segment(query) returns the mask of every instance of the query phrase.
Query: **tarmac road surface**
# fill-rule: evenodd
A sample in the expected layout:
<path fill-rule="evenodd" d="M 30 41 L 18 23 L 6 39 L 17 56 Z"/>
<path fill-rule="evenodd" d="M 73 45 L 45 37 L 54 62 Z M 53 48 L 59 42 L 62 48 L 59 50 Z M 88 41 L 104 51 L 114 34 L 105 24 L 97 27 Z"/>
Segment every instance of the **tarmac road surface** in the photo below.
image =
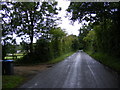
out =
<path fill-rule="evenodd" d="M 79 51 L 70 56 L 61 62 L 60 62 L 56 64 L 52 67 L 46 70 L 41 72 L 32 79 L 26 83 L 21 86 L 20 88 L 117 88 L 119 87 L 118 82 L 118 76 L 115 72 L 103 65 L 98 62 L 92 58 L 87 54 L 81 50 L 79 50 Z"/>

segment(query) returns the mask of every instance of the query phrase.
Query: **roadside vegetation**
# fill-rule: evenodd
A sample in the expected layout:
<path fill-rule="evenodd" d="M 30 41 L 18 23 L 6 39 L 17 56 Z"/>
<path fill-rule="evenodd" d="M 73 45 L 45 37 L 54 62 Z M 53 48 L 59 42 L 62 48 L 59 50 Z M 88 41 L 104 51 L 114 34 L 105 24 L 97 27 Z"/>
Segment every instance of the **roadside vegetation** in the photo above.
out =
<path fill-rule="evenodd" d="M 70 56 L 74 53 L 76 52 L 69 52 L 69 53 L 61 55 L 60 57 L 54 59 L 47 62 L 45 63 L 50 64 L 54 64 L 59 62 L 62 61 L 69 56 Z"/>
<path fill-rule="evenodd" d="M 19 76 L 11 75 L 13 76 L 9 75 L 4 75 L 6 76 L 2 76 L 2 87 L 3 89 L 8 88 L 17 88 L 21 83 L 22 85 L 23 81 L 25 81 L 25 78 L 21 76 Z"/>
<path fill-rule="evenodd" d="M 82 20 L 89 21 L 89 23 L 87 24 L 83 24 L 83 25 L 79 30 L 80 33 L 79 34 L 78 39 L 79 37 L 80 48 L 87 52 L 90 55 L 97 60 L 109 67 L 118 72 L 120 72 L 120 25 L 119 27 L 120 19 L 120 14 L 119 16 L 120 10 L 119 12 L 120 6 L 120 2 L 98 2 L 100 3 L 94 2 L 83 2 L 75 3 L 77 2 L 72 2 L 67 10 L 67 11 L 71 13 L 72 17 L 71 18 L 72 21 L 77 21 L 82 22 Z"/>
<path fill-rule="evenodd" d="M 29 81 L 29 77 L 24 75 L 5 75 L 3 76 L 2 77 L 2 87 L 3 89 L 8 88 L 16 88 L 23 84 L 23 83 L 27 81 L 27 78 Z M 46 64 L 44 65 L 49 64 L 54 64 L 59 62 L 62 61 L 69 56 L 70 56 L 74 53 L 76 52 L 70 52 L 65 54 L 64 54 L 59 57 L 56 58 L 43 63 L 37 63 L 38 65 L 41 64 Z M 33 64 L 28 64 L 29 66 Z M 33 65 L 35 65 L 34 63 Z"/>
<path fill-rule="evenodd" d="M 68 56 L 74 53 L 79 47 L 78 37 L 75 35 L 68 35 L 64 30 L 59 27 L 58 26 L 60 22 L 60 17 L 57 16 L 58 12 L 62 9 L 59 7 L 57 7 L 57 2 L 0 2 L 0 3 L 2 7 L 1 14 L 2 12 L 2 58 L 3 60 L 8 59 L 13 59 L 15 65 L 26 65 L 47 64 L 53 64 L 63 60 Z M 5 88 L 9 88 L 15 87 L 22 81 L 23 77 L 19 77 L 12 75 L 14 76 L 3 76 L 3 87 Z M 21 42 L 18 44 L 17 45 L 17 40 L 14 38 L 12 37 L 15 35 L 21 38 Z M 36 39 L 36 42 L 34 43 L 33 44 L 33 39 Z M 7 17 L 7 21 L 6 19 Z"/>
<path fill-rule="evenodd" d="M 120 73 L 120 59 L 114 56 L 112 56 L 102 52 L 103 53 L 97 52 L 95 53 L 91 51 L 84 51 L 91 56 L 96 60 L 97 60 L 101 63 L 115 71 L 119 73 Z"/>
<path fill-rule="evenodd" d="M 119 67 L 120 61 L 120 25 L 119 27 L 120 21 L 120 14 L 119 16 L 120 10 L 120 2 L 99 2 L 101 3 L 93 2 L 71 2 L 67 10 L 67 15 L 72 22 L 79 21 L 77 22 L 82 23 L 82 27 L 80 27 L 78 36 L 74 35 L 68 35 L 65 31 L 65 30 L 58 26 L 60 23 L 61 18 L 57 16 L 59 11 L 61 11 L 61 7 L 57 7 L 58 2 L 0 2 L 0 4 L 2 7 L 1 11 L 2 11 L 0 16 L 2 19 L 1 23 L 2 25 L 2 56 L 2 60 L 9 59 L 13 59 L 15 64 L 18 65 L 29 65 L 45 63 L 46 64 L 51 64 L 56 63 L 62 60 L 73 53 L 74 52 L 80 49 L 84 50 L 90 55 L 97 60 L 106 65 L 112 68 L 118 72 L 120 71 L 120 65 Z M 16 87 L 18 83 L 22 81 L 22 77 L 12 76 L 3 76 L 3 82 L 8 82 L 8 88 L 11 87 Z M 21 38 L 21 42 L 18 44 L 16 39 L 14 36 Z M 37 39 L 35 43 L 33 43 L 33 39 Z M 14 84 L 14 80 L 19 82 Z M 6 83 L 2 86 L 7 87 Z M 89 23 L 84 23 L 81 21 L 85 21 Z M 11 80 L 10 78 L 13 78 L 13 83 Z M 8 81 L 11 81 L 10 85 Z"/>

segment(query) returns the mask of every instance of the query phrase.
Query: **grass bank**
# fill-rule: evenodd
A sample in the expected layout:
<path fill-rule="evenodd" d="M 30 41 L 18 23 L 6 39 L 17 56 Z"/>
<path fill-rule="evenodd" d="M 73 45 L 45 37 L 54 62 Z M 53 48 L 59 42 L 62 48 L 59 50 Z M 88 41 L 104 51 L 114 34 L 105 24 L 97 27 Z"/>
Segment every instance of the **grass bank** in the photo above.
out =
<path fill-rule="evenodd" d="M 2 76 L 2 86 L 3 90 L 5 88 L 15 88 L 21 84 L 25 79 L 25 78 L 21 76 L 11 75 L 4 75 L 6 76 Z"/>
<path fill-rule="evenodd" d="M 119 73 L 120 73 L 120 58 L 106 54 L 107 53 L 97 52 L 93 53 L 92 51 L 84 51 L 95 59 L 102 63 L 103 64 L 109 67 Z"/>
<path fill-rule="evenodd" d="M 48 64 L 54 64 L 59 62 L 63 60 L 69 56 L 70 56 L 74 53 L 76 52 L 69 52 L 69 53 L 61 55 L 61 56 L 51 60 L 45 63 Z"/>

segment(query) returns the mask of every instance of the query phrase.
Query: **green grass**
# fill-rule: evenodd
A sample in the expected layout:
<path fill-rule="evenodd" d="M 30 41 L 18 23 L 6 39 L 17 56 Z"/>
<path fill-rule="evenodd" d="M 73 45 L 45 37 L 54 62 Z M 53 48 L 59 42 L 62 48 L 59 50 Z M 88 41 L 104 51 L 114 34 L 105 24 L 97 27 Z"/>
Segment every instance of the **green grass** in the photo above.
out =
<path fill-rule="evenodd" d="M 13 57 L 7 57 L 9 56 L 5 57 L 5 59 L 13 59 Z"/>
<path fill-rule="evenodd" d="M 17 76 L 13 75 L 14 76 L 8 75 L 4 75 L 6 76 L 2 76 L 2 88 L 15 88 L 21 84 L 25 79 L 25 78 L 21 76 Z"/>
<path fill-rule="evenodd" d="M 93 57 L 93 58 L 97 60 L 103 64 L 118 72 L 119 74 L 120 72 L 120 58 L 113 56 L 109 55 L 105 53 L 98 52 L 94 53 L 91 51 L 86 51 L 86 53 Z"/>
<path fill-rule="evenodd" d="M 21 53 L 17 54 L 13 54 L 17 56 L 17 60 L 18 59 L 23 57 L 23 54 Z M 6 56 L 5 59 L 13 59 L 13 57 L 11 56 Z"/>
<path fill-rule="evenodd" d="M 21 55 L 22 57 L 23 53 L 17 53 L 13 55 L 21 56 L 19 55 Z"/>
<path fill-rule="evenodd" d="M 50 64 L 54 64 L 64 60 L 66 58 L 76 52 L 69 52 L 69 53 L 61 55 L 60 57 L 54 59 L 47 62 L 45 63 Z"/>
<path fill-rule="evenodd" d="M 7 59 L 13 59 L 12 55 L 11 57 L 7 56 L 7 57 L 4 58 Z M 17 59 L 24 57 L 22 56 L 17 56 Z"/>
<path fill-rule="evenodd" d="M 10 75 L 4 75 L 6 76 L 2 76 L 2 88 L 16 88 L 21 85 L 25 80 L 26 82 L 26 78 L 23 76 L 18 76 L 14 75 L 8 76 Z M 62 55 L 61 56 L 57 58 L 44 63 L 45 64 L 54 64 L 59 62 L 63 60 L 67 57 L 73 54 L 74 53 L 76 52 L 69 52 L 69 53 Z"/>

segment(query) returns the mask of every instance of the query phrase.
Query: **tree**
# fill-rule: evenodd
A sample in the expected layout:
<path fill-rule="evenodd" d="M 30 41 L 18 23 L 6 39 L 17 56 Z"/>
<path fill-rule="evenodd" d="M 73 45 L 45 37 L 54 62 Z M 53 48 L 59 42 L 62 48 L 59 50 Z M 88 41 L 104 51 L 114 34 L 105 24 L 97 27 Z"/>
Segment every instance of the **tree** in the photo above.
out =
<path fill-rule="evenodd" d="M 68 9 L 66 10 L 71 13 L 72 17 L 71 16 L 71 20 L 75 21 L 78 20 L 81 22 L 82 20 L 91 21 L 100 22 L 105 20 L 106 19 L 111 19 L 115 21 L 117 23 L 120 21 L 116 19 L 120 18 L 119 14 L 120 10 L 119 12 L 120 7 L 119 4 L 120 2 L 78 2 L 80 3 L 76 2 L 71 2 Z M 93 15 L 94 13 L 95 15 L 95 16 Z"/>
<path fill-rule="evenodd" d="M 96 51 L 96 34 L 94 30 L 90 31 L 88 31 L 90 32 L 86 35 L 87 36 L 82 39 L 86 42 L 87 46 L 87 49 L 94 51 Z"/>
<path fill-rule="evenodd" d="M 74 40 L 72 42 L 72 50 L 74 51 L 78 50 L 80 46 L 79 45 L 79 41 L 77 36 L 75 35 L 73 36 Z"/>
<path fill-rule="evenodd" d="M 37 39 L 37 43 L 35 45 L 34 51 L 32 55 L 29 54 L 31 53 L 26 54 L 22 59 L 18 61 L 19 63 L 21 60 L 22 64 L 23 62 L 26 63 L 32 63 L 45 62 L 58 57 L 66 53 L 70 52 L 74 50 L 75 51 L 77 50 L 79 45 L 78 44 L 78 40 L 77 36 L 73 35 L 69 35 L 67 36 L 66 32 L 60 28 L 59 27 L 57 28 L 52 28 L 49 32 L 49 38 L 41 37 L 38 41 Z"/>
<path fill-rule="evenodd" d="M 23 41 L 20 43 L 21 49 L 21 51 L 25 53 L 23 54 L 26 54 L 30 52 L 29 49 L 30 51 L 29 46 L 29 44 Z"/>
<path fill-rule="evenodd" d="M 99 2 L 101 3 L 95 2 L 83 2 L 85 3 L 81 2 L 79 3 L 75 2 L 71 2 L 71 3 L 68 9 L 66 10 L 72 15 L 70 19 L 74 22 L 74 21 L 78 20 L 80 22 L 84 21 L 82 20 L 91 21 L 89 22 L 93 23 L 92 28 L 92 30 L 93 28 L 96 34 L 96 43 L 97 47 L 96 45 L 98 51 L 100 51 L 108 53 L 113 55 L 112 53 L 114 52 L 116 56 L 117 54 L 117 57 L 120 52 L 119 46 L 120 44 L 120 39 L 119 37 L 120 33 L 119 29 L 120 29 L 119 25 L 120 21 L 119 18 L 120 20 L 120 2 Z"/>
<path fill-rule="evenodd" d="M 19 16 L 19 26 L 23 29 L 18 30 L 18 33 L 22 31 L 24 34 L 29 35 L 30 43 L 30 52 L 32 52 L 33 46 L 32 47 L 33 39 L 34 35 L 35 37 L 39 37 L 39 33 L 40 34 L 44 35 L 44 32 L 47 32 L 48 28 L 46 28 L 46 26 L 50 28 L 52 24 L 53 26 L 55 22 L 54 23 L 55 19 L 53 19 L 54 15 L 58 13 L 55 11 L 59 10 L 56 8 L 57 3 L 55 1 L 54 3 L 48 2 L 43 2 L 41 3 L 37 2 L 31 3 L 33 2 L 25 3 L 26 2 L 22 3 L 18 2 L 20 3 L 15 3 L 15 6 L 14 7 L 16 12 L 18 9 L 18 13 L 16 17 Z M 18 5 L 21 6 L 19 9 Z"/>
<path fill-rule="evenodd" d="M 81 49 L 85 49 L 87 45 L 86 46 L 86 42 L 82 39 L 85 37 L 86 37 L 89 32 L 90 30 L 91 32 L 92 26 L 91 22 L 89 25 L 84 25 L 79 29 L 79 33 L 78 37 L 80 45 L 79 43 L 80 46 L 78 47 Z"/>
<path fill-rule="evenodd" d="M 53 57 L 49 55 L 51 55 L 50 48 L 50 43 L 47 39 L 43 38 L 42 38 L 38 40 L 35 46 L 34 55 L 34 56 L 36 60 L 37 61 L 44 62 L 49 60 Z"/>
<path fill-rule="evenodd" d="M 38 38 L 45 33 L 43 32 L 47 32 L 48 28 L 46 28 L 46 24 L 47 26 L 47 27 L 51 28 L 51 27 L 55 26 L 55 22 L 57 17 L 54 16 L 58 14 L 57 11 L 58 9 L 56 8 L 57 2 L 40 2 L 42 3 L 38 2 L 12 2 L 8 4 L 11 6 L 7 6 L 9 5 L 5 3 L 4 2 L 3 7 L 5 7 L 4 11 L 9 13 L 7 13 L 7 14 L 11 16 L 8 19 L 10 26 L 11 24 L 12 31 L 9 32 L 17 34 L 18 37 L 23 36 L 24 36 L 24 41 L 27 37 L 28 38 L 28 42 L 26 42 L 30 44 L 30 51 L 32 54 L 33 50 L 33 39 L 34 37 Z M 2 13 L 4 14 L 2 14 L 6 19 L 6 14 Z M 4 27 L 7 28 L 7 25 Z M 5 22 L 4 24 L 6 24 Z M 9 12 L 8 11 L 9 9 Z"/>
<path fill-rule="evenodd" d="M 10 3 L 8 2 L 0 2 L 1 7 L 2 5 L 2 10 L 0 10 L 1 17 L 0 15 L 1 19 L 1 22 L 0 22 L 2 26 L 2 28 L 0 28 L 2 33 L 1 43 L 2 45 L 2 58 L 4 61 L 4 58 L 6 55 L 8 51 L 8 46 L 12 44 L 12 45 L 15 44 L 16 44 L 16 42 L 14 38 L 13 37 L 14 32 L 13 31 L 13 27 L 11 23 L 11 10 Z"/>
<path fill-rule="evenodd" d="M 62 41 L 63 39 L 66 35 L 65 31 L 64 31 L 60 28 L 54 28 L 52 29 L 51 29 L 49 33 L 50 33 L 51 41 L 52 46 L 51 44 L 52 47 L 51 47 L 54 52 L 54 57 L 57 57 L 59 56 L 63 53 L 62 46 L 63 48 L 62 43 L 63 45 Z"/>

